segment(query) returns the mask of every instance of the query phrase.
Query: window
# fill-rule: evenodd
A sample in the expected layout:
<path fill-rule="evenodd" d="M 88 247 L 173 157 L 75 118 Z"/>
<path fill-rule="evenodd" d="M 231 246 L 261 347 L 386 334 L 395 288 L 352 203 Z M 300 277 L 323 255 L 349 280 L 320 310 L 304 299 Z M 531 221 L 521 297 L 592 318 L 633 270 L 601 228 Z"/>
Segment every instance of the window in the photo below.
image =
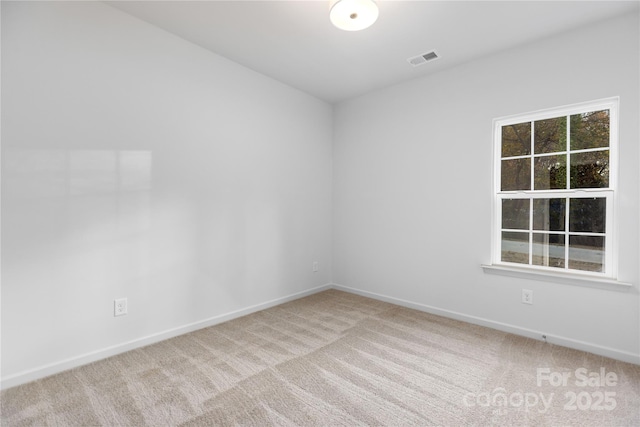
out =
<path fill-rule="evenodd" d="M 611 278 L 615 278 L 614 235 L 614 205 L 616 177 L 617 121 L 618 98 L 599 101 L 495 120 L 495 212 L 493 264 L 545 271 L 578 273 Z"/>

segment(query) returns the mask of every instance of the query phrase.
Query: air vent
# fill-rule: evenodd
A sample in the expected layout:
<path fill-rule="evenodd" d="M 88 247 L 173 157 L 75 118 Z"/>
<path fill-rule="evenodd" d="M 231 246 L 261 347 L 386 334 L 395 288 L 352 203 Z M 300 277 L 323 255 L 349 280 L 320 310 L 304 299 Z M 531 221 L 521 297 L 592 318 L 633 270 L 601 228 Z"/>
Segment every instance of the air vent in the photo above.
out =
<path fill-rule="evenodd" d="M 430 51 L 432 52 L 425 53 L 415 57 L 409 58 L 408 61 L 414 67 L 425 64 L 426 62 L 434 60 L 438 58 L 438 54 L 434 51 Z"/>

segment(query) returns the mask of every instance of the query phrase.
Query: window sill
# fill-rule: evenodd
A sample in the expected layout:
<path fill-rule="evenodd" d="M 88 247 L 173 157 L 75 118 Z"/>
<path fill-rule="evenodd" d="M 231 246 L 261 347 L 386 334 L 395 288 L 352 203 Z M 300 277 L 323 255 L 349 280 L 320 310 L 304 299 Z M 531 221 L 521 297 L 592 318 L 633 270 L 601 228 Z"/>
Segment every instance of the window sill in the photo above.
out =
<path fill-rule="evenodd" d="M 501 265 L 486 265 L 481 265 L 485 273 L 501 275 L 533 280 L 538 280 L 603 289 L 622 291 L 630 290 L 633 286 L 631 283 L 622 282 L 614 279 L 567 273 L 541 271 Z"/>

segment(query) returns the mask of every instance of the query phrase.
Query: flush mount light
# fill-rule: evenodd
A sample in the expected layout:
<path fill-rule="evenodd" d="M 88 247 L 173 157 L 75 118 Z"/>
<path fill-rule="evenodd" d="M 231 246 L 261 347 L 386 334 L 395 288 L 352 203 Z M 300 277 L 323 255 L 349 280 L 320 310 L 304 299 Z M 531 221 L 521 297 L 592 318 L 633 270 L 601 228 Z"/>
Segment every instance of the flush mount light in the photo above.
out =
<path fill-rule="evenodd" d="M 377 20 L 379 12 L 376 3 L 372 0 L 332 0 L 330 8 L 330 20 L 337 28 L 348 31 L 356 31 L 364 29 L 370 26 Z"/>

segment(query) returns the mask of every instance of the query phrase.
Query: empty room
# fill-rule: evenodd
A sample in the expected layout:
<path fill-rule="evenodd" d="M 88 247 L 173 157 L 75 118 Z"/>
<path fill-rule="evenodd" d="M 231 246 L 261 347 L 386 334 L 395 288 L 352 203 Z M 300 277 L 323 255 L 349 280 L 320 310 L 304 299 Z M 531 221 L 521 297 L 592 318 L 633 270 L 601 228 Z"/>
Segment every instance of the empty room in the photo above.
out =
<path fill-rule="evenodd" d="M 1 143 L 0 424 L 8 426 L 376 426 L 489 425 L 640 426 L 640 1 L 387 1 L 381 0 L 259 1 L 1 1 Z"/>

